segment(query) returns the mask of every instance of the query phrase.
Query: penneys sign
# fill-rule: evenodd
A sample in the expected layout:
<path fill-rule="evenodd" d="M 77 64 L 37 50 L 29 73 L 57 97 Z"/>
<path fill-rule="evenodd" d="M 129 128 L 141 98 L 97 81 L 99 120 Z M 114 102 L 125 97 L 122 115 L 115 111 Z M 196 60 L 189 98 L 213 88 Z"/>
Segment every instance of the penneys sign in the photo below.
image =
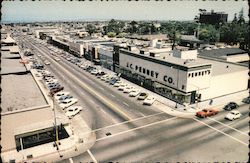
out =
<path fill-rule="evenodd" d="M 131 63 L 127 62 L 127 63 L 126 67 L 134 71 L 136 71 L 140 73 L 142 73 L 151 77 L 158 79 L 159 75 L 159 72 L 147 69 L 147 68 L 141 66 L 135 65 Z M 168 76 L 169 75 L 164 75 L 163 77 L 163 81 L 164 81 L 170 84 L 174 84 L 173 78 Z"/>

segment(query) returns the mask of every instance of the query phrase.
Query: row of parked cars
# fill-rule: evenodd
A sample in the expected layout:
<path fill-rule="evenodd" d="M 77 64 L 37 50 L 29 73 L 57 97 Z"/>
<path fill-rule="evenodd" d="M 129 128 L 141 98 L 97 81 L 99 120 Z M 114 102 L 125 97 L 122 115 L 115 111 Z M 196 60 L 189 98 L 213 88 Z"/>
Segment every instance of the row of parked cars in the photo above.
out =
<path fill-rule="evenodd" d="M 226 113 L 225 119 L 232 120 L 230 121 L 237 119 L 241 117 L 242 115 L 238 110 L 234 110 L 240 106 L 236 103 L 234 102 L 230 102 L 222 108 L 225 109 L 223 110 L 230 111 L 227 115 Z M 203 110 L 196 113 L 196 117 L 197 116 L 201 118 L 203 118 L 215 115 L 219 113 L 219 111 L 215 109 L 203 109 Z"/>
<path fill-rule="evenodd" d="M 105 73 L 104 71 L 88 64 L 89 63 L 82 63 L 77 65 L 79 66 L 79 67 L 93 75 L 94 75 L 101 80 L 115 87 L 117 87 L 118 90 L 124 92 L 122 93 L 126 93 L 131 97 L 137 97 L 138 100 L 144 100 L 143 103 L 145 105 L 151 105 L 155 102 L 156 98 L 152 96 L 147 93 L 140 90 L 120 80 L 120 76 L 119 78 L 115 73 L 114 75 Z"/>
<path fill-rule="evenodd" d="M 65 115 L 70 118 L 72 118 L 81 111 L 82 111 L 82 107 L 80 106 L 72 106 L 78 102 L 78 100 L 72 96 L 69 92 L 63 92 L 64 88 L 54 76 L 55 75 L 52 75 L 50 71 L 49 71 L 44 68 L 39 67 L 39 69 L 36 69 L 37 73 L 36 76 L 41 77 L 44 84 L 47 88 L 49 90 L 49 94 L 53 97 L 53 99 L 61 109 L 65 111 Z"/>

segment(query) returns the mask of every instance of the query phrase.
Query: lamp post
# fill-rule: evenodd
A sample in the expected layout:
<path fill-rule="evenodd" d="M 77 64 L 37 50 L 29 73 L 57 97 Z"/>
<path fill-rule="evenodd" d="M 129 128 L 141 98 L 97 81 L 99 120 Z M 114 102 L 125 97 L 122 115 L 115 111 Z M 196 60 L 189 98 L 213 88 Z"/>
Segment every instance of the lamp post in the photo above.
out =
<path fill-rule="evenodd" d="M 52 100 L 52 108 L 54 115 L 54 122 L 55 134 L 55 138 L 57 149 L 58 150 L 59 150 L 58 143 L 59 138 L 58 137 L 58 131 L 56 119 L 55 106 L 54 98 L 54 94 L 50 94 L 50 96 Z"/>

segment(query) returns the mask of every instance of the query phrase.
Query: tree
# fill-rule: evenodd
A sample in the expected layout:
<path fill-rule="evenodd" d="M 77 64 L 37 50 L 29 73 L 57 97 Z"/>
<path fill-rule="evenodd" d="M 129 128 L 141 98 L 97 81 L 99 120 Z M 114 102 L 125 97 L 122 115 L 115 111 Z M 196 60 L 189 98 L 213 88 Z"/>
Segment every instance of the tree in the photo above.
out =
<path fill-rule="evenodd" d="M 206 42 L 213 43 L 219 41 L 219 33 L 216 29 L 215 26 L 211 25 L 206 25 L 202 27 L 201 28 L 199 32 L 199 39 L 204 41 Z"/>
<path fill-rule="evenodd" d="M 107 35 L 109 37 L 115 37 L 116 35 L 116 33 L 114 32 L 108 32 Z"/>
<path fill-rule="evenodd" d="M 90 36 L 94 33 L 96 32 L 96 27 L 92 24 L 88 24 L 86 27 L 86 31 L 88 32 Z"/>
<path fill-rule="evenodd" d="M 244 16 L 243 7 L 239 13 L 238 19 L 237 23 L 241 24 L 245 23 L 245 21 Z"/>

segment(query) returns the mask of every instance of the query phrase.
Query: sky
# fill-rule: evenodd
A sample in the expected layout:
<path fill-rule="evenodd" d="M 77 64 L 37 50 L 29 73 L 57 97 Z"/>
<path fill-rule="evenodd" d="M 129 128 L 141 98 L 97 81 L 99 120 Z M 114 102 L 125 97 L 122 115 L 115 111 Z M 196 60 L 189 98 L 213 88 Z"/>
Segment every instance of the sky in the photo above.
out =
<path fill-rule="evenodd" d="M 208 11 L 214 10 L 216 12 L 224 12 L 228 14 L 228 20 L 230 21 L 234 18 L 234 13 L 238 13 L 243 7 L 245 19 L 249 21 L 248 14 L 248 2 L 241 0 L 237 1 L 231 0 L 221 1 L 223 0 L 213 1 L 205 1 L 199 0 L 197 1 L 190 0 L 165 1 L 167 0 L 159 1 L 135 1 L 131 2 L 127 1 L 95 1 L 63 1 L 59 0 L 45 1 L 6 1 L 2 2 L 2 16 L 1 18 L 2 22 L 23 22 L 56 21 L 84 21 L 107 20 L 113 19 L 126 20 L 165 20 L 163 21 L 172 20 L 193 20 L 195 16 L 199 13 L 199 9 L 205 9 Z"/>

